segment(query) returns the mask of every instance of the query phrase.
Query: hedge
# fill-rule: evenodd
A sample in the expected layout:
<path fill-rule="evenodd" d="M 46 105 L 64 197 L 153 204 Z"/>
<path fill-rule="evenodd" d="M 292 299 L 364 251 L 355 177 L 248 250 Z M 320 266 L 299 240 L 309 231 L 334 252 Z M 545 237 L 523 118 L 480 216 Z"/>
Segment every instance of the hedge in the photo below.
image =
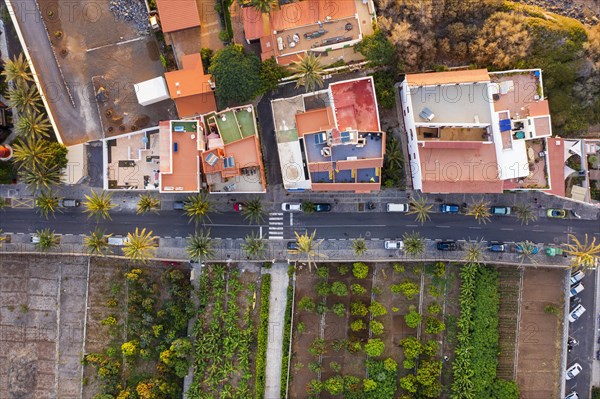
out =
<path fill-rule="evenodd" d="M 256 361 L 256 374 L 255 397 L 257 399 L 263 399 L 265 391 L 266 352 L 267 350 L 269 318 L 269 310 L 270 302 L 269 298 L 271 289 L 271 274 L 266 274 L 262 276 L 261 289 L 261 297 L 260 324 L 258 332 L 258 347 Z"/>
<path fill-rule="evenodd" d="M 291 323 L 292 319 L 293 299 L 294 290 L 292 278 L 290 279 L 287 291 L 287 298 L 285 315 L 284 320 L 283 345 L 282 352 L 281 375 L 280 397 L 285 399 L 287 391 L 287 385 L 289 376 L 288 372 L 289 364 L 289 350 L 291 342 L 291 331 L 292 327 Z"/>

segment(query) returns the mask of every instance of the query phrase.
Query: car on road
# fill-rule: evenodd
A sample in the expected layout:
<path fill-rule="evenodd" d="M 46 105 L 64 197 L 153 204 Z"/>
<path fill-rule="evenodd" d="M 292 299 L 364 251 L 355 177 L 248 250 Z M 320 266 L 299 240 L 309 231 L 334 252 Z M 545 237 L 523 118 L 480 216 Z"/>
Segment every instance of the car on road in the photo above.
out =
<path fill-rule="evenodd" d="M 389 212 L 400 212 L 405 213 L 409 211 L 409 206 L 408 204 L 394 203 L 390 203 L 386 204 L 386 211 Z"/>
<path fill-rule="evenodd" d="M 59 202 L 59 206 L 62 207 L 79 207 L 80 205 L 80 201 L 76 199 L 61 199 Z"/>
<path fill-rule="evenodd" d="M 578 341 L 575 339 L 571 337 L 569 337 L 567 344 L 568 352 L 571 352 L 573 348 L 577 345 L 578 345 Z"/>
<path fill-rule="evenodd" d="M 444 204 L 440 205 L 440 212 L 443 213 L 449 213 L 454 214 L 459 213 L 460 209 L 459 205 L 453 204 Z"/>
<path fill-rule="evenodd" d="M 531 244 L 530 252 L 533 256 L 534 255 L 539 253 L 539 247 L 535 245 Z M 516 247 L 517 254 L 518 253 L 523 253 L 524 251 L 523 246 L 520 244 L 519 243 Z"/>
<path fill-rule="evenodd" d="M 579 399 L 579 396 L 577 392 L 576 391 L 572 391 L 564 398 L 567 399 Z"/>
<path fill-rule="evenodd" d="M 30 238 L 30 242 L 34 244 L 36 244 L 40 243 L 40 238 L 37 234 L 33 234 Z"/>
<path fill-rule="evenodd" d="M 314 206 L 314 211 L 317 212 L 327 212 L 331 211 L 332 207 L 331 204 L 325 203 L 315 203 Z"/>
<path fill-rule="evenodd" d="M 404 246 L 404 245 L 403 241 L 399 240 L 386 240 L 384 243 L 384 248 L 388 250 L 403 250 Z"/>
<path fill-rule="evenodd" d="M 572 297 L 578 294 L 584 290 L 584 287 L 582 283 L 578 283 L 570 287 L 570 297 Z"/>
<path fill-rule="evenodd" d="M 582 368 L 580 364 L 579 363 L 575 363 L 567 369 L 566 374 L 566 380 L 570 380 L 576 377 L 582 370 Z"/>
<path fill-rule="evenodd" d="M 494 252 L 506 252 L 506 245 L 503 243 L 497 242 L 493 242 L 495 243 L 490 243 L 490 244 L 487 248 L 489 251 Z"/>
<path fill-rule="evenodd" d="M 234 202 L 233 208 L 234 212 L 242 212 L 243 208 L 244 208 L 245 204 L 241 202 L 236 202 L 235 204 Z"/>
<path fill-rule="evenodd" d="M 302 211 L 302 204 L 300 203 L 282 203 L 281 210 L 287 212 L 298 212 Z"/>
<path fill-rule="evenodd" d="M 456 251 L 458 248 L 456 242 L 452 241 L 439 241 L 441 242 L 437 242 L 436 246 L 437 250 L 444 251 Z"/>
<path fill-rule="evenodd" d="M 292 241 L 287 243 L 287 250 L 290 251 L 296 251 L 299 249 L 299 245 L 297 241 Z"/>
<path fill-rule="evenodd" d="M 550 218 L 562 218 L 562 219 L 566 218 L 567 213 L 565 210 L 561 209 L 552 208 L 547 210 L 547 216 Z"/>
<path fill-rule="evenodd" d="M 570 322 L 574 322 L 577 321 L 586 310 L 581 304 L 578 304 L 569 314 L 569 320 Z"/>
<path fill-rule="evenodd" d="M 492 215 L 510 215 L 511 213 L 511 207 L 505 206 L 492 206 L 490 209 Z"/>
<path fill-rule="evenodd" d="M 118 246 L 123 246 L 129 242 L 129 237 L 115 237 L 111 236 L 110 238 L 109 236 L 107 241 L 109 245 Z"/>
<path fill-rule="evenodd" d="M 583 279 L 585 275 L 583 271 L 581 270 L 579 270 L 574 273 L 571 274 L 571 278 L 570 279 L 571 285 L 575 284 L 577 283 Z"/>
<path fill-rule="evenodd" d="M 175 201 L 173 204 L 173 209 L 176 210 L 184 210 L 184 201 Z"/>

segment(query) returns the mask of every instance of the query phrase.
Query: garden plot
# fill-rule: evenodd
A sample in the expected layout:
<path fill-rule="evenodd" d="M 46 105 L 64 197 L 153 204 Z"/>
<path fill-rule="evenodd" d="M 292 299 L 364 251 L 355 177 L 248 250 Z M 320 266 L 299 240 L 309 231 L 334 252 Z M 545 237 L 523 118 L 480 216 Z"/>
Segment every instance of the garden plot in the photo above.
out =
<path fill-rule="evenodd" d="M 192 309 L 190 299 L 191 286 L 187 267 L 177 264 L 167 266 L 161 262 L 151 262 L 143 266 L 138 266 L 124 260 L 91 258 L 90 294 L 86 348 L 84 356 L 85 380 L 82 398 L 91 398 L 107 395 L 114 397 L 154 396 L 181 397 L 184 377 L 188 371 L 192 345 L 187 336 L 187 325 Z"/>
<path fill-rule="evenodd" d="M 76 399 L 81 397 L 81 354 L 83 350 L 86 289 L 88 266 L 87 257 L 2 255 L 0 261 L 0 379 L 0 398 Z"/>

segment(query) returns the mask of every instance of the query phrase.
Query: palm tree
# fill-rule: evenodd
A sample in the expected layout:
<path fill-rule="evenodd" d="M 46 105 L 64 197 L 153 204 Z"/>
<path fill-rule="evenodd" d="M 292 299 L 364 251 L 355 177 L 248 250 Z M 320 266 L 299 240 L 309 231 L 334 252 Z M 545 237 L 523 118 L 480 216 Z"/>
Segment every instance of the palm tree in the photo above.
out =
<path fill-rule="evenodd" d="M 214 212 L 215 208 L 213 203 L 208 199 L 208 195 L 204 192 L 201 193 L 190 195 L 187 199 L 184 204 L 184 208 L 186 215 L 190 217 L 190 222 L 194 222 L 197 226 L 198 223 L 204 222 L 206 219 L 210 221 L 209 213 Z"/>
<path fill-rule="evenodd" d="M 35 111 L 40 111 L 42 107 L 41 102 L 41 97 L 35 85 L 30 86 L 26 84 L 20 83 L 15 86 L 15 88 L 9 91 L 8 98 L 8 102 L 10 106 L 16 108 L 19 113 L 23 113 Z"/>
<path fill-rule="evenodd" d="M 29 65 L 26 59 L 24 57 L 22 52 L 17 58 L 16 56 L 11 60 L 7 60 L 4 64 L 2 74 L 6 79 L 9 82 L 13 81 L 17 84 L 27 83 L 27 81 L 33 81 L 33 77 L 31 73 Z"/>
<path fill-rule="evenodd" d="M 41 230 L 37 230 L 35 234 L 36 234 L 39 239 L 39 241 L 35 244 L 36 248 L 42 252 L 45 252 L 57 246 L 58 244 L 58 240 L 55 234 L 55 231 L 48 228 Z"/>
<path fill-rule="evenodd" d="M 323 86 L 323 80 L 324 66 L 321 64 L 320 59 L 313 54 L 309 53 L 303 57 L 299 56 L 299 60 L 295 62 L 291 65 L 291 69 L 294 74 L 300 75 L 296 85 L 296 88 L 304 86 L 307 92 L 312 92 Z"/>
<path fill-rule="evenodd" d="M 137 214 L 144 214 L 148 212 L 153 212 L 158 214 L 158 210 L 160 209 L 160 199 L 149 193 L 141 194 L 138 201 L 137 206 Z"/>
<path fill-rule="evenodd" d="M 28 137 L 13 144 L 13 158 L 17 163 L 18 169 L 27 168 L 31 170 L 38 170 L 44 166 L 49 157 L 48 142 L 44 140 L 40 140 L 33 137 Z"/>
<path fill-rule="evenodd" d="M 242 210 L 242 214 L 246 220 L 248 220 L 250 224 L 257 224 L 263 221 L 265 213 L 261 200 L 259 198 L 255 198 L 248 201 L 243 205 Z"/>
<path fill-rule="evenodd" d="M 55 215 L 54 214 L 59 208 L 59 199 L 52 190 L 44 190 L 36 197 L 35 201 L 36 207 L 39 213 L 47 219 L 49 214 Z"/>
<path fill-rule="evenodd" d="M 3 231 L 4 230 L 0 229 L 0 248 L 2 247 L 2 243 L 7 240 L 7 238 L 4 234 L 3 236 Z"/>
<path fill-rule="evenodd" d="M 391 138 L 387 144 L 386 152 L 385 157 L 387 161 L 387 167 L 397 170 L 402 168 L 403 158 L 400 150 L 398 140 L 395 138 Z"/>
<path fill-rule="evenodd" d="M 596 236 L 590 241 L 587 233 L 585 239 L 582 243 L 574 234 L 569 234 L 569 240 L 573 242 L 565 245 L 568 249 L 564 251 L 573 257 L 570 267 L 574 269 L 585 269 L 597 267 L 600 257 L 600 243 L 596 244 Z"/>
<path fill-rule="evenodd" d="M 490 211 L 490 203 L 481 198 L 480 200 L 473 202 L 468 208 L 466 214 L 475 218 L 479 224 L 483 223 L 486 224 L 490 219 L 491 214 Z"/>
<path fill-rule="evenodd" d="M 320 257 L 325 256 L 317 252 L 318 248 L 324 240 L 315 241 L 316 231 L 315 229 L 311 235 L 306 232 L 300 236 L 297 231 L 295 232 L 297 243 L 297 250 L 291 251 L 289 252 L 307 256 L 306 261 L 310 270 L 315 257 Z"/>
<path fill-rule="evenodd" d="M 35 192 L 41 189 L 49 189 L 53 186 L 59 184 L 64 172 L 58 165 L 48 167 L 44 166 L 36 170 L 34 169 L 26 168 L 19 171 L 19 177 L 22 182 L 29 186 L 30 189 Z"/>
<path fill-rule="evenodd" d="M 315 210 L 315 205 L 313 202 L 309 201 L 303 201 L 301 204 L 301 208 L 303 213 L 309 214 L 313 213 Z"/>
<path fill-rule="evenodd" d="M 532 256 L 536 253 L 536 247 L 534 243 L 528 240 L 517 243 L 517 246 L 520 247 L 519 254 L 518 256 L 520 260 L 520 264 L 523 264 L 527 259 L 531 263 L 537 263 L 536 259 Z"/>
<path fill-rule="evenodd" d="M 2 210 L 6 205 L 6 200 L 5 198 L 0 196 L 0 210 Z"/>
<path fill-rule="evenodd" d="M 112 193 L 104 191 L 100 194 L 92 190 L 91 195 L 85 195 L 86 200 L 83 203 L 85 207 L 84 213 L 89 213 L 88 218 L 94 216 L 97 221 L 101 219 L 106 219 L 111 220 L 109 211 L 117 205 L 112 203 Z"/>
<path fill-rule="evenodd" d="M 485 260 L 485 249 L 481 241 L 474 242 L 469 242 L 466 244 L 465 253 L 463 260 L 467 263 L 479 264 Z"/>
<path fill-rule="evenodd" d="M 271 9 L 277 5 L 278 4 L 277 0 L 251 0 L 250 4 L 253 7 L 258 11 L 264 14 L 266 14 L 270 13 Z"/>
<path fill-rule="evenodd" d="M 431 219 L 429 214 L 434 206 L 427 203 L 427 198 L 419 196 L 411 198 L 410 203 L 410 208 L 407 214 L 415 214 L 416 216 L 415 220 L 419 222 L 423 225 L 427 221 Z"/>
<path fill-rule="evenodd" d="M 530 221 L 537 221 L 537 216 L 534 210 L 530 205 L 526 204 L 522 204 L 514 207 L 515 214 L 522 224 L 528 225 Z"/>
<path fill-rule="evenodd" d="M 405 253 L 409 255 L 415 256 L 419 256 L 425 252 L 425 243 L 423 239 L 418 232 L 412 232 L 408 233 L 408 232 L 404 233 L 403 238 Z"/>
<path fill-rule="evenodd" d="M 156 240 L 157 237 L 152 236 L 152 231 L 146 232 L 145 227 L 140 231 L 137 227 L 134 233 L 128 233 L 127 240 L 124 245 L 123 250 L 126 257 L 135 262 L 145 263 L 152 258 L 157 247 Z"/>
<path fill-rule="evenodd" d="M 113 235 L 111 234 L 106 235 L 103 230 L 97 228 L 87 236 L 84 239 L 84 244 L 87 250 L 90 255 L 97 255 L 102 256 L 108 253 L 109 249 L 108 242 L 108 238 Z"/>
<path fill-rule="evenodd" d="M 205 232 L 201 231 L 195 233 L 188 238 L 188 244 L 186 248 L 186 252 L 192 260 L 197 261 L 204 261 L 210 259 L 214 257 L 216 252 L 213 248 L 213 241 L 210 236 L 210 229 Z"/>
<path fill-rule="evenodd" d="M 265 239 L 264 239 L 253 231 L 251 234 L 246 236 L 245 241 L 242 245 L 242 249 L 247 253 L 250 258 L 261 258 L 265 255 L 267 248 L 267 243 Z"/>
<path fill-rule="evenodd" d="M 47 118 L 42 114 L 32 111 L 27 112 L 20 116 L 19 120 L 16 126 L 17 131 L 21 136 L 29 138 L 32 137 L 49 137 L 49 133 L 51 126 Z"/>
<path fill-rule="evenodd" d="M 355 256 L 359 257 L 364 256 L 367 252 L 368 249 L 365 240 L 361 237 L 357 238 L 352 240 L 352 246 Z"/>

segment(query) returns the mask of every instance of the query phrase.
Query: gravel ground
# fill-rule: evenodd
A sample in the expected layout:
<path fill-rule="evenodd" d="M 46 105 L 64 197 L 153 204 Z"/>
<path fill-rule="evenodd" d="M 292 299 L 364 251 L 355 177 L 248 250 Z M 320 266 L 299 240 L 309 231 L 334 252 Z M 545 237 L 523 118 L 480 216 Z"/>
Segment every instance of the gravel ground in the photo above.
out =
<path fill-rule="evenodd" d="M 515 0 L 518 2 L 541 7 L 549 11 L 565 16 L 576 19 L 583 23 L 593 25 L 597 24 L 600 20 L 600 2 L 597 0 Z"/>
<path fill-rule="evenodd" d="M 129 22 L 132 22 L 136 27 L 140 33 L 148 33 L 148 15 L 146 7 L 143 1 L 139 0 L 111 0 L 109 8 L 118 20 Z"/>

